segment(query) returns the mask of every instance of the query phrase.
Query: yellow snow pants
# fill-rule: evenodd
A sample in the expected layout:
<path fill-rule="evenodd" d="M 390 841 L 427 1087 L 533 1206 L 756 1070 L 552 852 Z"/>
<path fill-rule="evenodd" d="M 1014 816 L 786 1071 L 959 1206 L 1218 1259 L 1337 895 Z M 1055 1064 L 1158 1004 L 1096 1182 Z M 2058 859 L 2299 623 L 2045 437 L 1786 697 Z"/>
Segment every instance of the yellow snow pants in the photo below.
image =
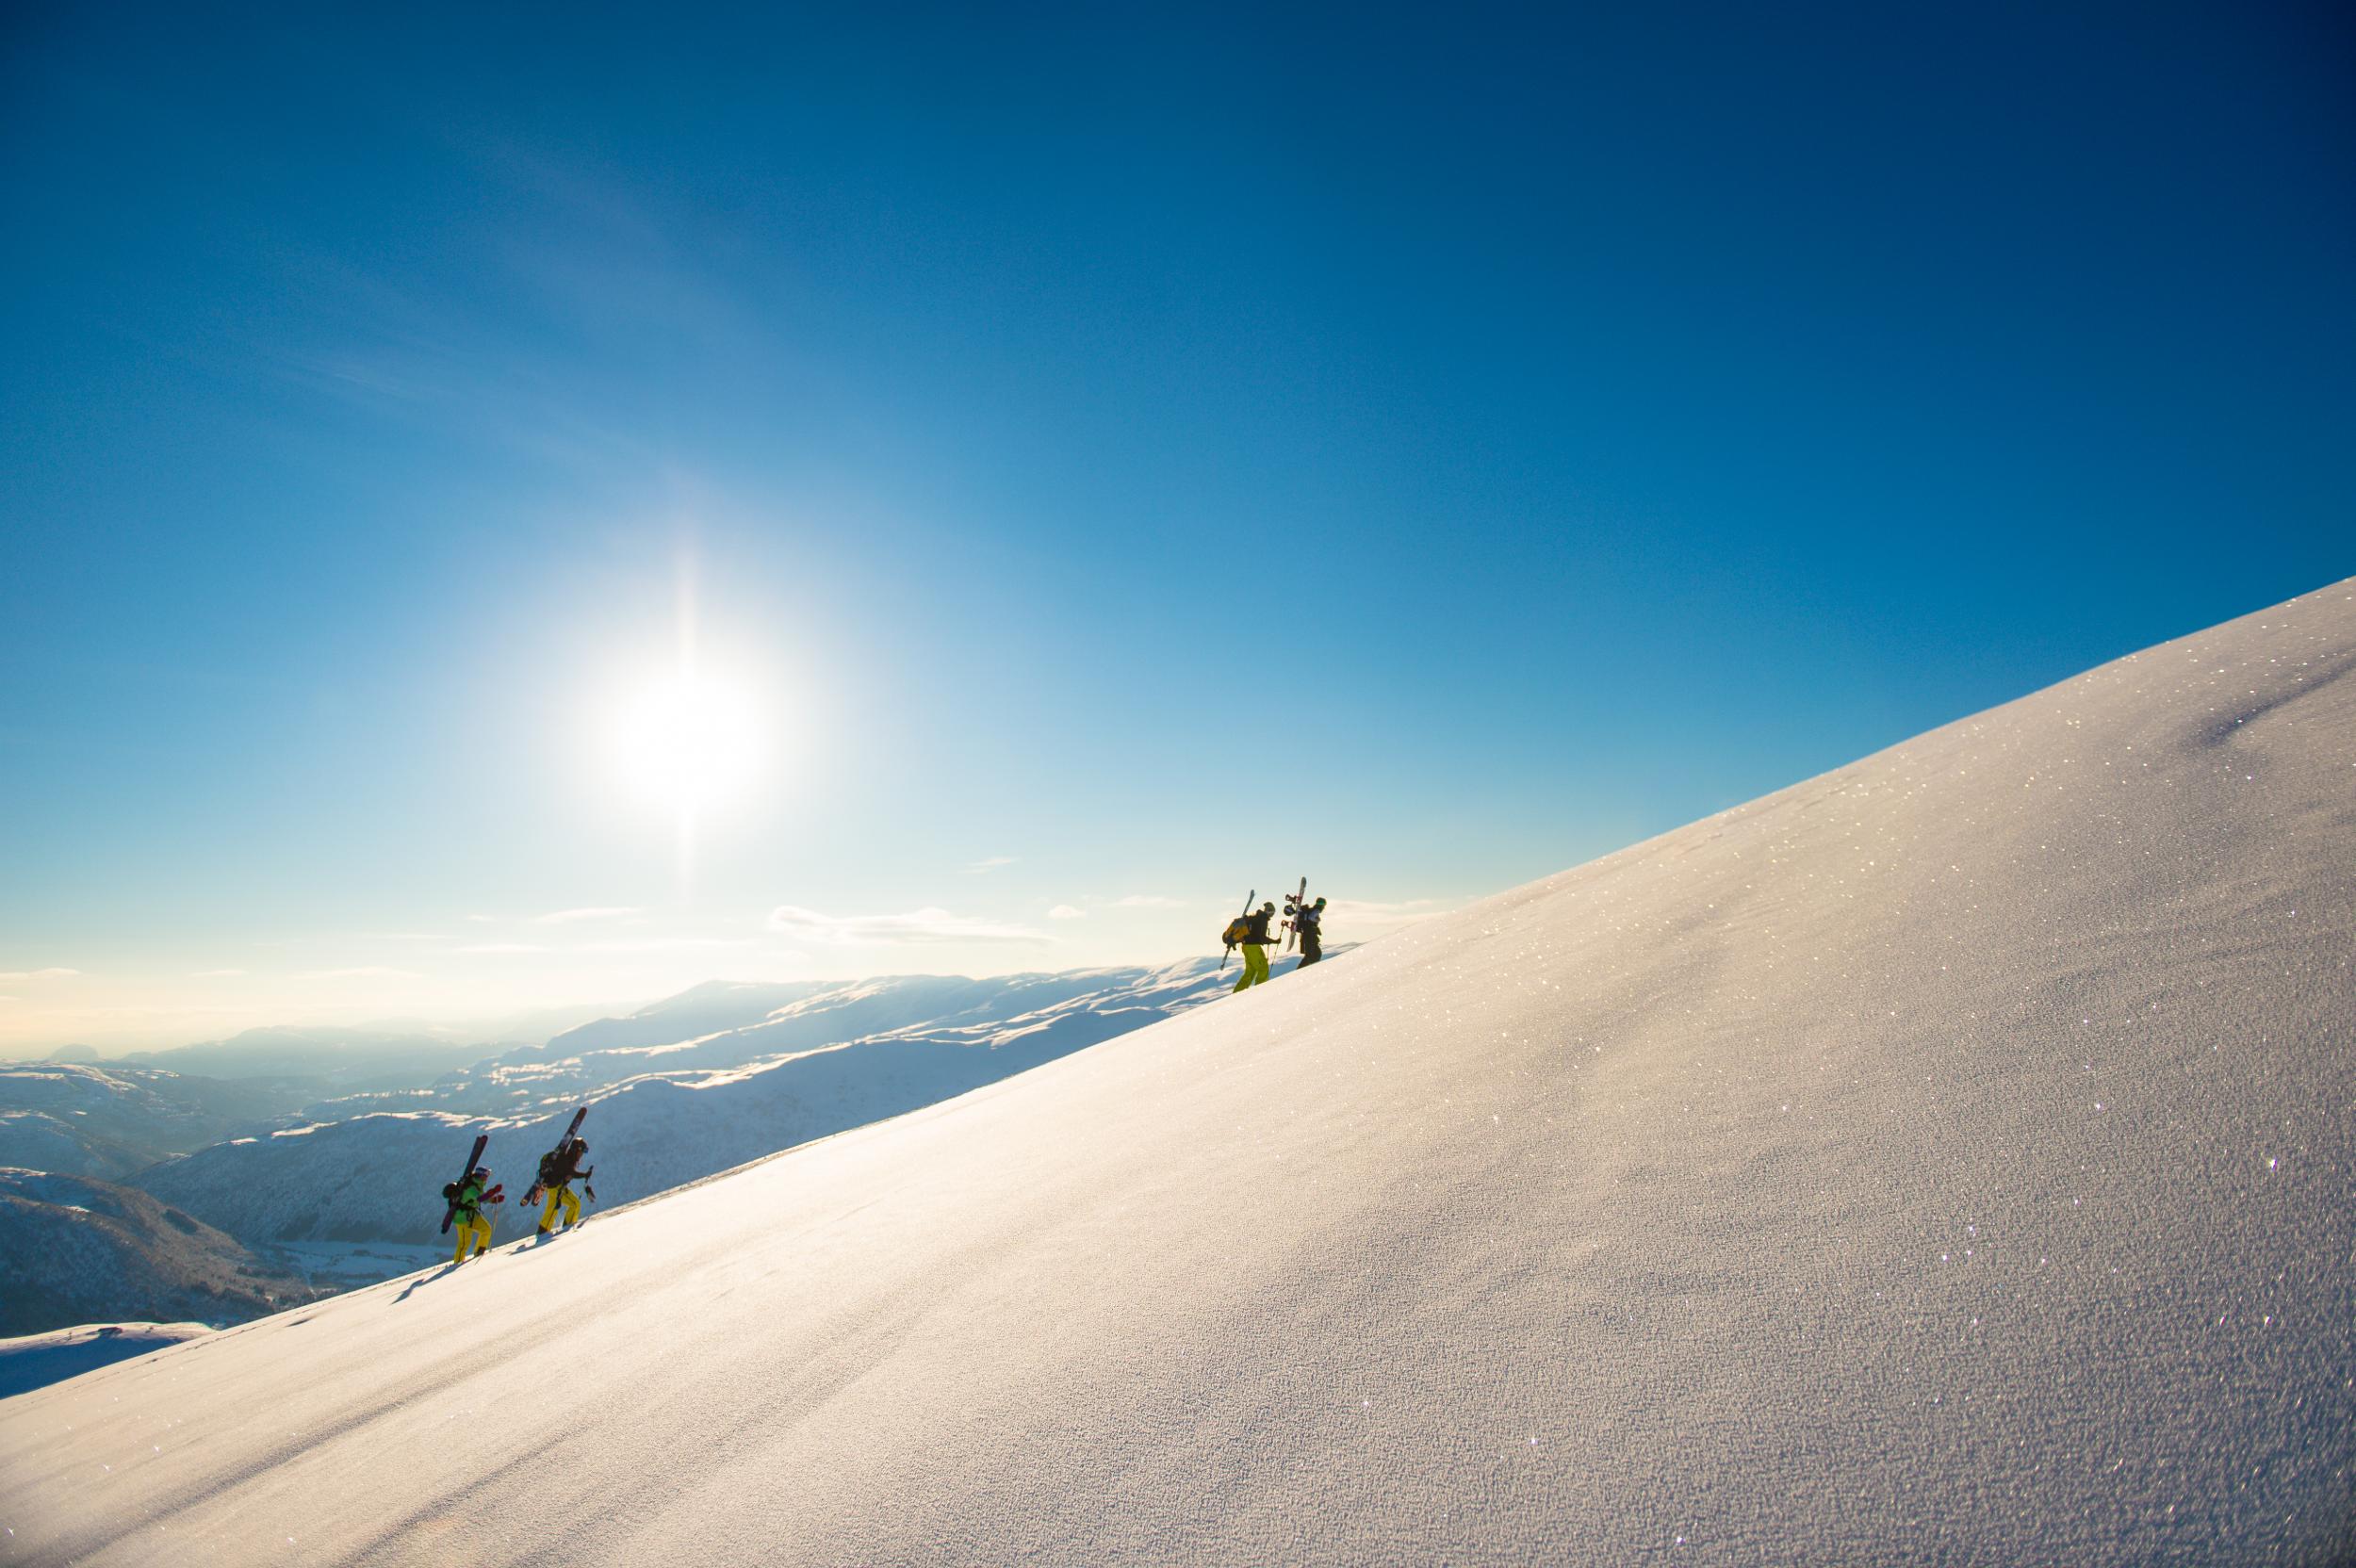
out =
<path fill-rule="evenodd" d="M 492 1235 L 492 1225 L 488 1216 L 478 1213 L 475 1217 L 460 1221 L 456 1227 L 457 1242 L 453 1256 L 453 1263 L 464 1262 L 468 1255 L 468 1242 L 473 1239 L 475 1252 L 479 1253 L 487 1250 Z"/>
<path fill-rule="evenodd" d="M 1270 976 L 1266 945 L 1247 942 L 1242 945 L 1245 970 L 1233 989 L 1237 992 L 1250 986 L 1267 981 Z"/>
<path fill-rule="evenodd" d="M 578 1197 L 567 1185 L 548 1191 L 543 1213 L 538 1225 L 539 1232 L 545 1234 L 553 1229 L 556 1216 L 561 1202 L 564 1212 L 564 1226 L 568 1228 L 579 1221 L 581 1204 Z"/>

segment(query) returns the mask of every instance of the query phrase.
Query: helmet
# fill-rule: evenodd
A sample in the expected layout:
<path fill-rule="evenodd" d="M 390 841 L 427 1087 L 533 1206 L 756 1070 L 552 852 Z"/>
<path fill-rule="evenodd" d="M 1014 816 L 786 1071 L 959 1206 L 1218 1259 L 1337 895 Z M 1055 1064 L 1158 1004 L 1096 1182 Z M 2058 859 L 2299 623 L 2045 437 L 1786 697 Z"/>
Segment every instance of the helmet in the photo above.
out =
<path fill-rule="evenodd" d="M 588 1147 L 584 1139 L 576 1137 L 571 1140 L 572 1148 L 576 1154 L 586 1153 Z"/>
<path fill-rule="evenodd" d="M 1264 902 L 1262 908 L 1262 912 L 1272 912 L 1276 906 L 1272 901 L 1270 902 Z"/>
<path fill-rule="evenodd" d="M 1323 895 L 1314 901 L 1314 907 L 1322 908 L 1327 905 L 1327 900 Z"/>

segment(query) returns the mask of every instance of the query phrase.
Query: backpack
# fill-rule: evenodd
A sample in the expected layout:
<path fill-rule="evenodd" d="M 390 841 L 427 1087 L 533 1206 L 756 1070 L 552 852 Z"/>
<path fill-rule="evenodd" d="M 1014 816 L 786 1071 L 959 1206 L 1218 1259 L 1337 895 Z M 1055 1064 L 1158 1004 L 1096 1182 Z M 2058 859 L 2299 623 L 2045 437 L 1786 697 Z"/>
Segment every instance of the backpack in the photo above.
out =
<path fill-rule="evenodd" d="M 1251 927 L 1247 919 L 1238 918 L 1230 923 L 1223 933 L 1222 939 L 1224 945 L 1231 948 L 1245 940 L 1251 934 Z"/>
<path fill-rule="evenodd" d="M 503 1201 L 503 1184 L 483 1191 L 475 1178 L 471 1175 L 462 1181 L 446 1184 L 442 1194 L 456 1215 L 468 1217 L 478 1217 L 483 1207 Z M 470 1202 L 465 1196 L 469 1187 L 476 1188 L 476 1195 Z"/>
<path fill-rule="evenodd" d="M 558 1152 L 551 1151 L 541 1157 L 538 1168 L 538 1184 L 543 1187 L 558 1186 L 557 1174 L 563 1163 Z"/>

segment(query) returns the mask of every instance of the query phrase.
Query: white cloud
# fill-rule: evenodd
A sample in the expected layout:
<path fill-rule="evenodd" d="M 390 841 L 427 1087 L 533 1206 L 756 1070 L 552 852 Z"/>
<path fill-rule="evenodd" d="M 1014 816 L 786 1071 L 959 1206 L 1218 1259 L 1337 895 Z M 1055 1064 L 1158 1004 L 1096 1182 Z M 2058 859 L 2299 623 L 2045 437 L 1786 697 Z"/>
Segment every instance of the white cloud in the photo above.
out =
<path fill-rule="evenodd" d="M 369 978 L 422 978 L 414 972 L 383 966 L 360 966 L 348 968 L 305 972 L 295 977 L 305 979 Z"/>
<path fill-rule="evenodd" d="M 638 914 L 640 910 L 635 906 L 589 906 L 554 911 L 532 918 L 531 924 L 552 924 L 617 920 Z"/>
<path fill-rule="evenodd" d="M 1086 911 L 1070 904 L 1059 904 L 1048 910 L 1048 918 L 1055 920 L 1074 920 L 1086 918 Z"/>
<path fill-rule="evenodd" d="M 188 978 L 220 978 L 241 977 L 249 972 L 242 969 L 230 968 L 193 972 L 189 974 Z"/>
<path fill-rule="evenodd" d="M 1186 901 L 1159 895 L 1146 895 L 1131 894 L 1116 900 L 1115 906 L 1125 908 L 1180 908 L 1187 906 Z"/>
<path fill-rule="evenodd" d="M 984 858 L 968 864 L 963 870 L 968 874 L 983 874 L 1016 863 L 1016 858 L 1008 856 L 1000 856 Z"/>
<path fill-rule="evenodd" d="M 640 953 L 696 949 L 728 949 L 754 946 L 751 938 L 689 937 L 655 938 L 586 943 L 574 950 L 582 953 Z"/>
<path fill-rule="evenodd" d="M 462 954 L 483 955 L 509 955 L 543 953 L 550 950 L 540 944 L 509 942 L 491 942 L 466 945 L 456 950 Z"/>
<path fill-rule="evenodd" d="M 831 945 L 924 945 L 967 942 L 1044 943 L 1050 939 L 1043 934 L 1026 927 L 953 914 L 945 909 L 928 906 L 904 914 L 829 916 L 797 906 L 779 906 L 769 916 L 770 928 L 792 939 Z"/>
<path fill-rule="evenodd" d="M 53 967 L 33 971 L 0 972 L 0 982 L 14 983 L 60 979 L 79 976 L 84 972 L 72 968 Z"/>

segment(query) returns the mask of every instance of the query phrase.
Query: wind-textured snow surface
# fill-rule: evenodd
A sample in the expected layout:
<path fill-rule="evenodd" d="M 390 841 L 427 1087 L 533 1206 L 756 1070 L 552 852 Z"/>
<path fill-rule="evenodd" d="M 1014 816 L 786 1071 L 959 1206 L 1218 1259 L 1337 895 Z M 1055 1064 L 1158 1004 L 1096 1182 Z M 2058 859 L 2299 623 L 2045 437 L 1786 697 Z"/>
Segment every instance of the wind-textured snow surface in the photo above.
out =
<path fill-rule="evenodd" d="M 2349 962 L 2356 940 L 2356 583 L 2121 662 L 1760 801 L 966 1096 L 594 1220 L 581 1233 L 286 1313 L 0 1403 L 0 1551 L 39 1563 L 2315 1563 L 2348 1560 L 2356 1446 Z"/>

